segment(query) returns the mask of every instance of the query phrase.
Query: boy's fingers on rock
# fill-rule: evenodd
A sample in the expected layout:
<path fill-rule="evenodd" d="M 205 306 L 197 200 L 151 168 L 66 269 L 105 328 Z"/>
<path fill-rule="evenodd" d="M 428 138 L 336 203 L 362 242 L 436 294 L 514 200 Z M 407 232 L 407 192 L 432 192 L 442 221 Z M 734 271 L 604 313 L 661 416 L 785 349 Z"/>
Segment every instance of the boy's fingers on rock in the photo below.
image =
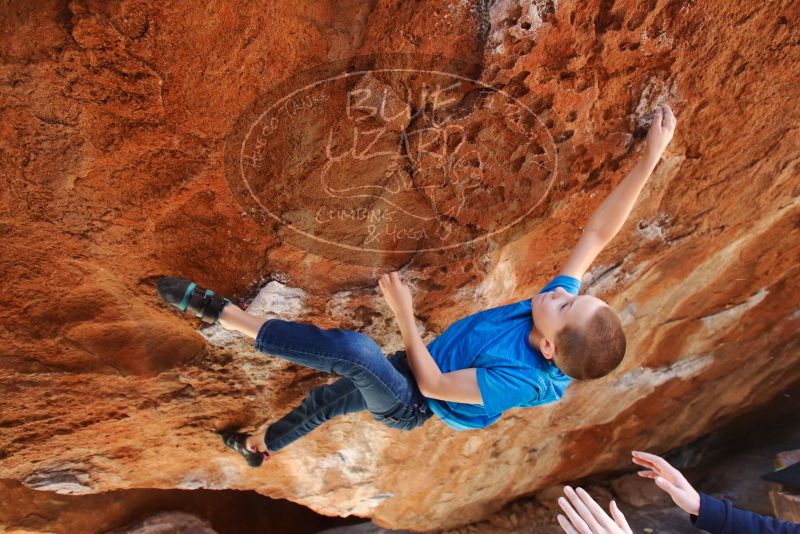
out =
<path fill-rule="evenodd" d="M 655 112 L 653 116 L 652 123 L 652 127 L 659 128 L 663 127 L 662 126 L 662 113 L 659 107 Z"/>
<path fill-rule="evenodd" d="M 664 104 L 664 121 L 667 126 L 673 126 L 675 122 L 675 117 L 671 109 L 668 105 Z"/>

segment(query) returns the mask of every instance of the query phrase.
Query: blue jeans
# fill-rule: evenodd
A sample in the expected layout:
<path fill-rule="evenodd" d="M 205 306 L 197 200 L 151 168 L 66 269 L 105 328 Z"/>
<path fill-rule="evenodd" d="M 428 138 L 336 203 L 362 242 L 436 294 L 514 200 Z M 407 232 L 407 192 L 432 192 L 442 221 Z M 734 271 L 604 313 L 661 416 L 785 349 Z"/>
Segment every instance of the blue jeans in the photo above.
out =
<path fill-rule="evenodd" d="M 409 430 L 423 424 L 432 415 L 411 371 L 404 350 L 397 351 L 386 357 L 377 343 L 368 335 L 351 330 L 341 329 L 322 329 L 312 324 L 278 319 L 269 319 L 262 325 L 255 339 L 255 350 L 273 355 L 300 365 L 340 376 L 334 383 L 311 389 L 301 404 L 266 429 L 265 444 L 270 451 L 277 451 L 336 416 L 367 410 L 371 413 L 374 419 L 391 428 Z"/>

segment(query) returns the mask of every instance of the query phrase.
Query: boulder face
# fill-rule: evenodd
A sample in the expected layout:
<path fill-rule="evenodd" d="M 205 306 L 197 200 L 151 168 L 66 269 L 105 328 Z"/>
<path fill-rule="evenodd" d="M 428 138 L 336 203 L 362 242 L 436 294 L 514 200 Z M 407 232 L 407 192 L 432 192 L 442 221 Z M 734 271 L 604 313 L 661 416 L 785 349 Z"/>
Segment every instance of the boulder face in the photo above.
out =
<path fill-rule="evenodd" d="M 520 495 L 596 473 L 630 468 L 630 449 L 660 453 L 689 442 L 769 400 L 800 379 L 798 231 L 800 12 L 790 1 L 758 6 L 725 2 L 519 0 L 405 3 L 395 2 L 260 3 L 210 0 L 199 9 L 150 1 L 6 3 L 0 13 L 5 36 L 0 40 L 2 109 L 0 223 L 3 245 L 0 476 L 39 490 L 78 495 L 127 488 L 248 489 L 308 506 L 325 515 L 361 515 L 389 528 L 430 529 L 454 527 L 485 518 Z M 383 427 L 364 412 L 340 417 L 286 448 L 257 471 L 224 447 L 215 431 L 227 427 L 251 430 L 282 415 L 328 377 L 253 350 L 252 340 L 182 316 L 159 301 L 153 282 L 163 274 L 188 278 L 246 305 L 251 313 L 367 332 L 389 353 L 403 347 L 394 318 L 377 288 L 377 270 L 400 268 L 414 295 L 416 316 L 426 343 L 462 316 L 530 297 L 559 270 L 593 211 L 638 159 L 650 111 L 660 102 L 669 102 L 679 119 L 676 134 L 622 229 L 583 279 L 583 290 L 607 301 L 622 317 L 628 340 L 627 358 L 616 372 L 599 380 L 572 384 L 561 401 L 536 408 L 511 410 L 485 431 L 456 432 L 434 418 L 410 433 Z M 277 134 L 259 164 L 260 188 L 248 198 L 271 199 L 284 210 L 278 219 L 256 212 L 230 171 L 230 141 L 258 98 L 310 67 L 356 56 L 389 54 L 453 58 L 478 66 L 468 77 L 503 92 L 526 113 L 501 115 L 466 90 L 458 99 L 460 115 L 448 116 L 468 142 L 453 162 L 466 172 L 398 165 L 392 179 L 413 181 L 415 191 L 398 202 L 410 220 L 440 223 L 424 235 L 465 238 L 513 222 L 519 208 L 530 206 L 529 218 L 465 254 L 416 255 L 379 221 L 380 247 L 366 247 L 363 223 L 336 223 L 336 244 L 360 244 L 357 262 L 291 237 L 289 223 L 319 232 L 332 229 L 309 217 L 330 205 L 315 187 L 295 188 L 303 170 L 318 169 L 319 142 L 335 127 L 339 144 L 347 138 L 341 110 L 321 109 L 317 120 L 295 120 Z M 374 193 L 362 205 L 379 209 L 391 184 L 378 181 L 387 161 L 355 158 L 326 168 L 329 192 L 361 187 Z M 434 74 L 414 77 L 364 76 L 349 88 L 369 88 L 414 112 L 431 108 L 432 96 L 414 106 L 402 95 Z M 400 132 L 419 133 L 430 125 L 411 116 L 376 125 L 367 112 L 364 129 L 385 127 L 380 147 L 399 147 Z M 461 183 L 433 202 L 436 179 Z M 429 152 L 463 146 L 442 137 Z"/>

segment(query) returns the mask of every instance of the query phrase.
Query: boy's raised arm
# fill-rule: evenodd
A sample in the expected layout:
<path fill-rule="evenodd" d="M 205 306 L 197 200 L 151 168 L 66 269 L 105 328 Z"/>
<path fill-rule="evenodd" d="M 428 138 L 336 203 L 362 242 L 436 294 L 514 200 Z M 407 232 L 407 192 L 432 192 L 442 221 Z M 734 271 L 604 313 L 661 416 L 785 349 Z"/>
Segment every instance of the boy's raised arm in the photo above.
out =
<path fill-rule="evenodd" d="M 629 215 L 638 196 L 645 183 L 652 172 L 673 135 L 676 122 L 675 116 L 668 105 L 658 107 L 647 135 L 645 149 L 640 159 L 623 180 L 600 205 L 590 219 L 573 251 L 561 270 L 560 274 L 580 279 L 596 257 L 618 232 Z"/>

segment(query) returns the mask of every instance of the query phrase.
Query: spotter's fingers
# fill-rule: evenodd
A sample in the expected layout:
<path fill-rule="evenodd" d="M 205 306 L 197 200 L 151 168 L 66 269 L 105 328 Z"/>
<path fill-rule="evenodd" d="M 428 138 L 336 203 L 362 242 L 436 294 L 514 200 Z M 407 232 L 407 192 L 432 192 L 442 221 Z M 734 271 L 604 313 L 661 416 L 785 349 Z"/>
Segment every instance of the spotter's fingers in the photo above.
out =
<path fill-rule="evenodd" d="M 564 531 L 568 534 L 581 534 L 576 530 L 565 516 L 560 513 L 557 517 L 559 524 Z"/>
<path fill-rule="evenodd" d="M 573 508 L 565 497 L 559 497 L 558 503 L 569 519 L 571 523 L 578 532 L 584 534 L 592 534 L 590 528 Z"/>
<path fill-rule="evenodd" d="M 616 524 L 625 532 L 629 534 L 633 532 L 624 516 L 613 499 L 610 504 L 610 508 L 611 514 Z"/>

